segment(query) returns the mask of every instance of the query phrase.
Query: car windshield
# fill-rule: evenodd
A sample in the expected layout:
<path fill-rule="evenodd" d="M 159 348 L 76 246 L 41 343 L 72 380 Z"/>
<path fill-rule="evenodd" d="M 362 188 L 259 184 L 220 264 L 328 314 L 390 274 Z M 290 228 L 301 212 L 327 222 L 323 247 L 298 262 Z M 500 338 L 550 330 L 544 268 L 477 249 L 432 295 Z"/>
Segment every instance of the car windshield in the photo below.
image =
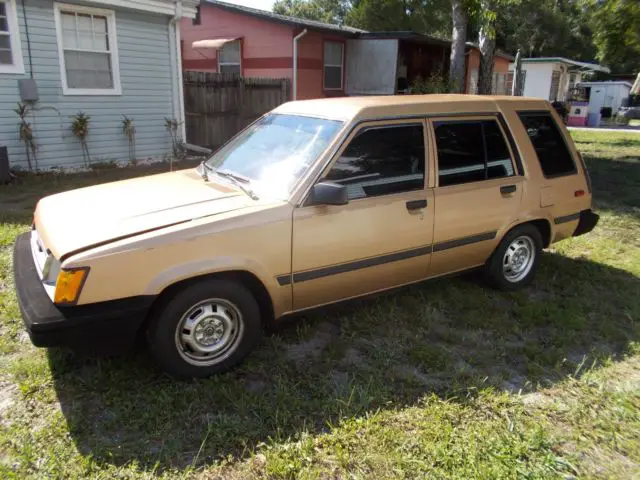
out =
<path fill-rule="evenodd" d="M 216 153 L 207 161 L 206 165 L 222 172 L 229 172 L 243 177 L 251 181 L 251 187 L 259 195 L 264 194 L 281 198 L 287 198 L 300 178 L 328 146 L 342 126 L 344 122 L 317 118 L 279 114 L 268 114 L 242 132 Z"/>

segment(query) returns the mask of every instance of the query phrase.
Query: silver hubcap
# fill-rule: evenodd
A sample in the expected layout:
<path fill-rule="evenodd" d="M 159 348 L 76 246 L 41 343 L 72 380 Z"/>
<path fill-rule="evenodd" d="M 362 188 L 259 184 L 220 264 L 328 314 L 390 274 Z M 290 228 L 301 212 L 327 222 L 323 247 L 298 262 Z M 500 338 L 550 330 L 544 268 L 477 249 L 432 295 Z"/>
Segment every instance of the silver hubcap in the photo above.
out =
<path fill-rule="evenodd" d="M 229 357 L 237 347 L 243 335 L 244 329 L 244 324 L 242 316 L 238 308 L 234 304 L 223 299 L 208 299 L 198 303 L 192 307 L 182 316 L 175 331 L 175 342 L 181 357 L 190 364 L 198 366 L 210 366 L 218 363 Z"/>
<path fill-rule="evenodd" d="M 534 241 L 529 236 L 522 236 L 517 238 L 510 244 L 505 253 L 503 260 L 503 272 L 506 279 L 510 282 L 518 282 L 527 276 L 531 270 L 535 260 L 536 250 Z"/>

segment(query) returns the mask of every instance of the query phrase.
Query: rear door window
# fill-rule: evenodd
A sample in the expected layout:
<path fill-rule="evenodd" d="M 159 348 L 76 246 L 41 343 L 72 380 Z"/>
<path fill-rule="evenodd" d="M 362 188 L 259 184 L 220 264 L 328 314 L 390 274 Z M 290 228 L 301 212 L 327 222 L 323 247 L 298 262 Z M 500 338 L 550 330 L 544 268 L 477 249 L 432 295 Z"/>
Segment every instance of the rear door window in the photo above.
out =
<path fill-rule="evenodd" d="M 487 179 L 493 179 L 513 176 L 515 173 L 510 153 L 503 134 L 495 120 L 482 122 L 486 148 L 487 162 Z"/>
<path fill-rule="evenodd" d="M 575 163 L 565 141 L 563 135 L 559 129 L 550 113 L 542 112 L 517 112 L 524 126 L 536 152 L 544 176 L 548 178 L 575 174 L 577 172 Z"/>
<path fill-rule="evenodd" d="M 434 129 L 438 154 L 439 187 L 447 186 L 514 176 L 515 173 L 511 157 L 505 138 L 496 121 L 491 120 L 438 121 L 434 123 Z"/>

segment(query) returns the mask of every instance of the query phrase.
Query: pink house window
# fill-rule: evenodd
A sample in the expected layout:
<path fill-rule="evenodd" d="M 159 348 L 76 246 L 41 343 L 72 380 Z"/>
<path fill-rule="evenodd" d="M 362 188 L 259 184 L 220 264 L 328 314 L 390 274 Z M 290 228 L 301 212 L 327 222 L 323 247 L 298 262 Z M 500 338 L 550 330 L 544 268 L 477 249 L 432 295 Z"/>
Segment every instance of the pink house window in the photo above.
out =
<path fill-rule="evenodd" d="M 325 41 L 324 46 L 324 53 L 323 86 L 325 90 L 342 90 L 343 86 L 343 71 L 344 49 L 344 44 L 340 42 Z"/>
<path fill-rule="evenodd" d="M 218 69 L 219 73 L 230 73 L 241 74 L 241 43 L 239 39 L 234 41 L 225 43 L 220 49 L 218 53 Z"/>

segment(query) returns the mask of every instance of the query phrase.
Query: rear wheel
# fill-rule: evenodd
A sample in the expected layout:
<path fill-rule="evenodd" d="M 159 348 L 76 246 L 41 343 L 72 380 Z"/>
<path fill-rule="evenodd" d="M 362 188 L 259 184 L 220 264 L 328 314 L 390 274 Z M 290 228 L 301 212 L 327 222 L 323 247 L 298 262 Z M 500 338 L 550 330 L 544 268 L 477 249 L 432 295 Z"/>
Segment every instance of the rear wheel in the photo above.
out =
<path fill-rule="evenodd" d="M 177 377 L 204 377 L 225 371 L 237 364 L 248 354 L 258 341 L 262 332 L 258 304 L 248 289 L 238 283 L 224 280 L 208 279 L 188 286 L 169 297 L 160 307 L 147 332 L 148 341 L 151 354 L 167 373 Z"/>
<path fill-rule="evenodd" d="M 496 287 L 503 290 L 515 290 L 525 287 L 533 281 L 539 265 L 543 245 L 541 233 L 534 225 L 526 224 L 514 228 L 506 235 L 487 263 L 485 269 L 486 274 L 490 282 Z"/>

